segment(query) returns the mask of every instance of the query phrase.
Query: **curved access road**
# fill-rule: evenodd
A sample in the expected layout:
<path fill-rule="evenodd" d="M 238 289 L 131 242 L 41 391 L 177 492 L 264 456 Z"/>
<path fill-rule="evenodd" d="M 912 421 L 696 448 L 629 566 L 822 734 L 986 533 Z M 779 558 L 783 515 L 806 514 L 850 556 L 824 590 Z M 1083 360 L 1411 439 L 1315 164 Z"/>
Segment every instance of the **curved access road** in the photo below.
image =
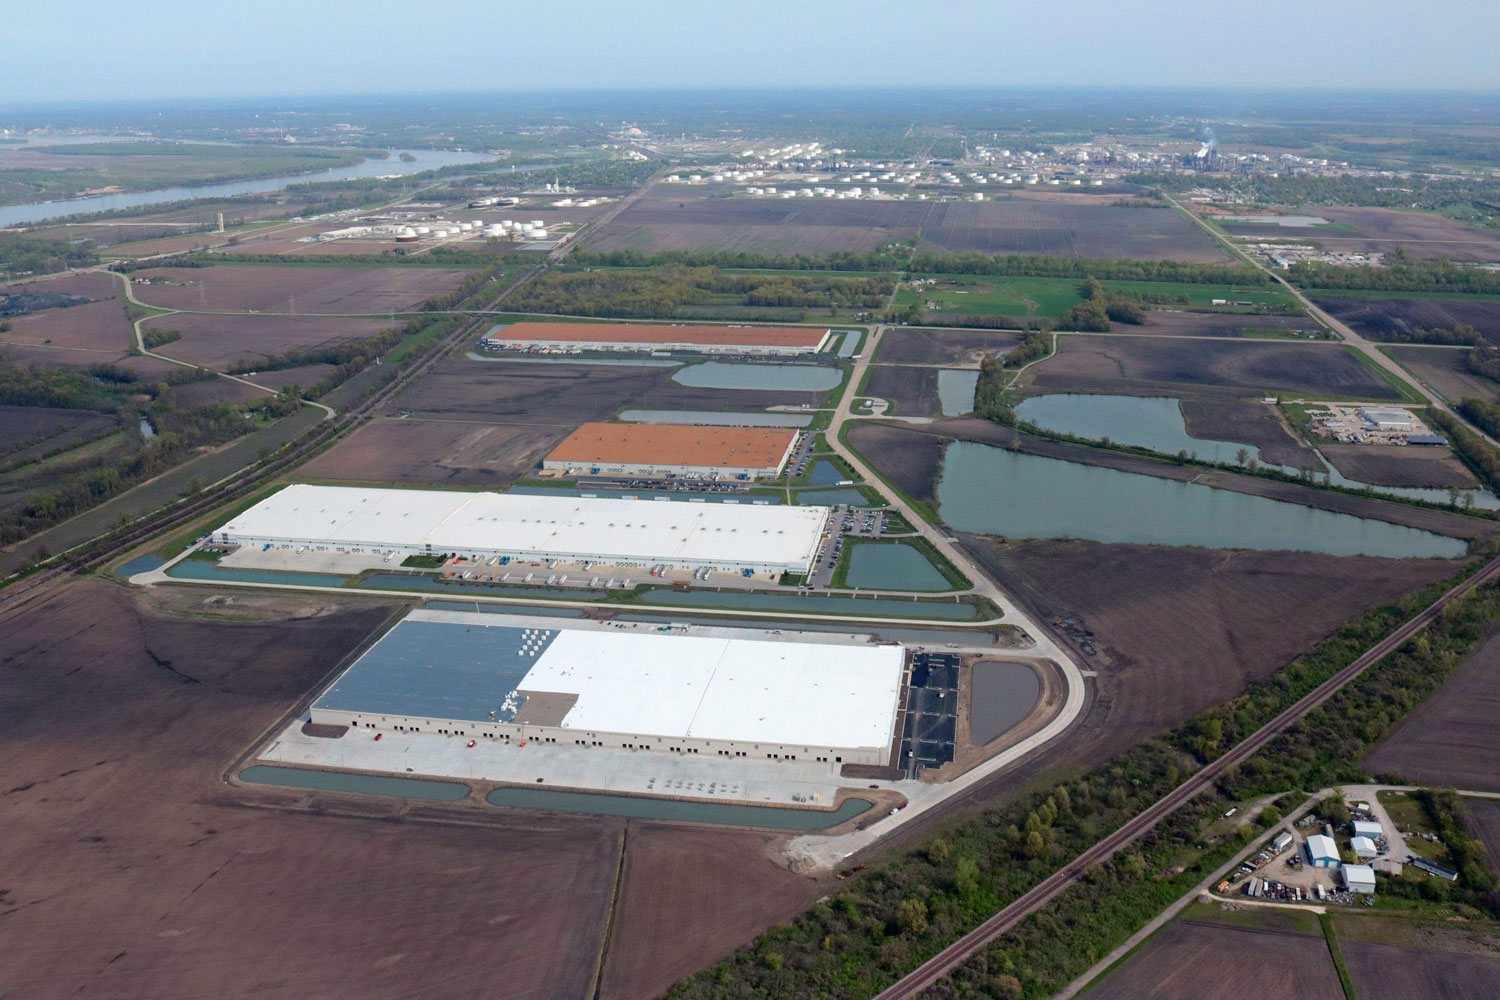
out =
<path fill-rule="evenodd" d="M 993 916 L 878 995 L 877 1000 L 898 1000 L 915 997 L 948 975 L 982 948 L 1052 901 L 1085 875 L 1089 868 L 1104 861 L 1140 837 L 1187 802 L 1212 786 L 1225 770 L 1244 761 L 1428 625 L 1447 604 L 1500 574 L 1500 557 L 1495 558 L 1437 600 L 1225 754 L 1193 774 L 1180 785 Z"/>

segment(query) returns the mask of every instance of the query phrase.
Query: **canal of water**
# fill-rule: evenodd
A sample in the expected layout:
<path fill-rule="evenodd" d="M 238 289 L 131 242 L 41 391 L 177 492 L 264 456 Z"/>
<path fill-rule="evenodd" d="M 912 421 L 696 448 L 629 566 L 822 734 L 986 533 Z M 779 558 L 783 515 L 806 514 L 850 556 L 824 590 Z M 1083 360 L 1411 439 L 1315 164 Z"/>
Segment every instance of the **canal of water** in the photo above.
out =
<path fill-rule="evenodd" d="M 677 800 L 521 787 L 500 787 L 486 795 L 486 801 L 495 806 L 617 816 L 793 830 L 812 830 L 825 829 L 862 814 L 871 808 L 871 803 L 861 799 L 846 799 L 837 810 L 825 810 Z"/>
<path fill-rule="evenodd" d="M 838 614 L 874 617 L 961 620 L 976 618 L 976 608 L 970 604 L 875 598 L 810 597 L 788 594 L 660 590 L 642 597 L 642 603 L 688 607 L 708 607 L 801 614 Z"/>
<path fill-rule="evenodd" d="M 282 766 L 254 765 L 240 772 L 239 779 L 251 783 L 316 790 L 360 793 L 444 801 L 460 801 L 470 794 L 469 786 L 459 782 L 316 770 Z"/>
<path fill-rule="evenodd" d="M 735 412 L 629 409 L 620 412 L 619 419 L 623 421 L 655 423 L 723 426 L 784 427 L 804 427 L 811 423 L 815 415 L 810 412 Z"/>

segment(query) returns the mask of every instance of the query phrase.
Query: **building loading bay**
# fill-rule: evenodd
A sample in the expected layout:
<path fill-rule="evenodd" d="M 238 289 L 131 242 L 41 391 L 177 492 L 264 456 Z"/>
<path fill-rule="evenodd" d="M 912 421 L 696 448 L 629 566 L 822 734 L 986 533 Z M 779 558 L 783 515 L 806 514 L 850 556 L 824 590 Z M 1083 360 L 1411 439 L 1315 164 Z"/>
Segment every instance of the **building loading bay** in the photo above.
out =
<path fill-rule="evenodd" d="M 913 656 L 903 721 L 898 763 L 906 777 L 915 779 L 923 768 L 937 768 L 954 760 L 955 749 L 960 657 L 951 653 L 918 653 Z"/>

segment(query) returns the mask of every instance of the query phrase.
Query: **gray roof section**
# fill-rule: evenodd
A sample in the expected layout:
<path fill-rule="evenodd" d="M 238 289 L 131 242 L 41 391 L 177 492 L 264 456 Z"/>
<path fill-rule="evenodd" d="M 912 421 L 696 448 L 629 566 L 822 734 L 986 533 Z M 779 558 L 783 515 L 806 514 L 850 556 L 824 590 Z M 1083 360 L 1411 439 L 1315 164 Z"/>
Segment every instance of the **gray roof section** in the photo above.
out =
<path fill-rule="evenodd" d="M 512 722 L 519 699 L 506 706 L 506 701 L 558 633 L 551 629 L 478 624 L 459 626 L 447 623 L 405 620 L 396 625 L 349 668 L 316 701 L 318 708 L 412 718 Z"/>

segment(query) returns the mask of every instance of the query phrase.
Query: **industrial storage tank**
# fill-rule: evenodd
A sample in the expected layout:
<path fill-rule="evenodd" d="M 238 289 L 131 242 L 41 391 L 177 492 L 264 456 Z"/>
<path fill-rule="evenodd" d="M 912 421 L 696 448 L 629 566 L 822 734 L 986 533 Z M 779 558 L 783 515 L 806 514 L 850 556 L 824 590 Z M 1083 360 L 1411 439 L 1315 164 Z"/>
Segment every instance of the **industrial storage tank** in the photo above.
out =
<path fill-rule="evenodd" d="M 504 228 L 498 224 L 494 224 L 486 227 L 483 231 L 483 235 L 487 237 L 498 237 L 504 234 Z"/>
<path fill-rule="evenodd" d="M 431 234 L 431 228 L 426 226 L 418 226 L 415 231 L 418 236 L 426 236 Z"/>
<path fill-rule="evenodd" d="M 534 239 L 545 240 L 548 235 L 546 229 L 535 229 L 530 234 Z"/>
<path fill-rule="evenodd" d="M 546 224 L 544 220 L 532 220 L 530 224 L 533 228 L 544 228 Z"/>

